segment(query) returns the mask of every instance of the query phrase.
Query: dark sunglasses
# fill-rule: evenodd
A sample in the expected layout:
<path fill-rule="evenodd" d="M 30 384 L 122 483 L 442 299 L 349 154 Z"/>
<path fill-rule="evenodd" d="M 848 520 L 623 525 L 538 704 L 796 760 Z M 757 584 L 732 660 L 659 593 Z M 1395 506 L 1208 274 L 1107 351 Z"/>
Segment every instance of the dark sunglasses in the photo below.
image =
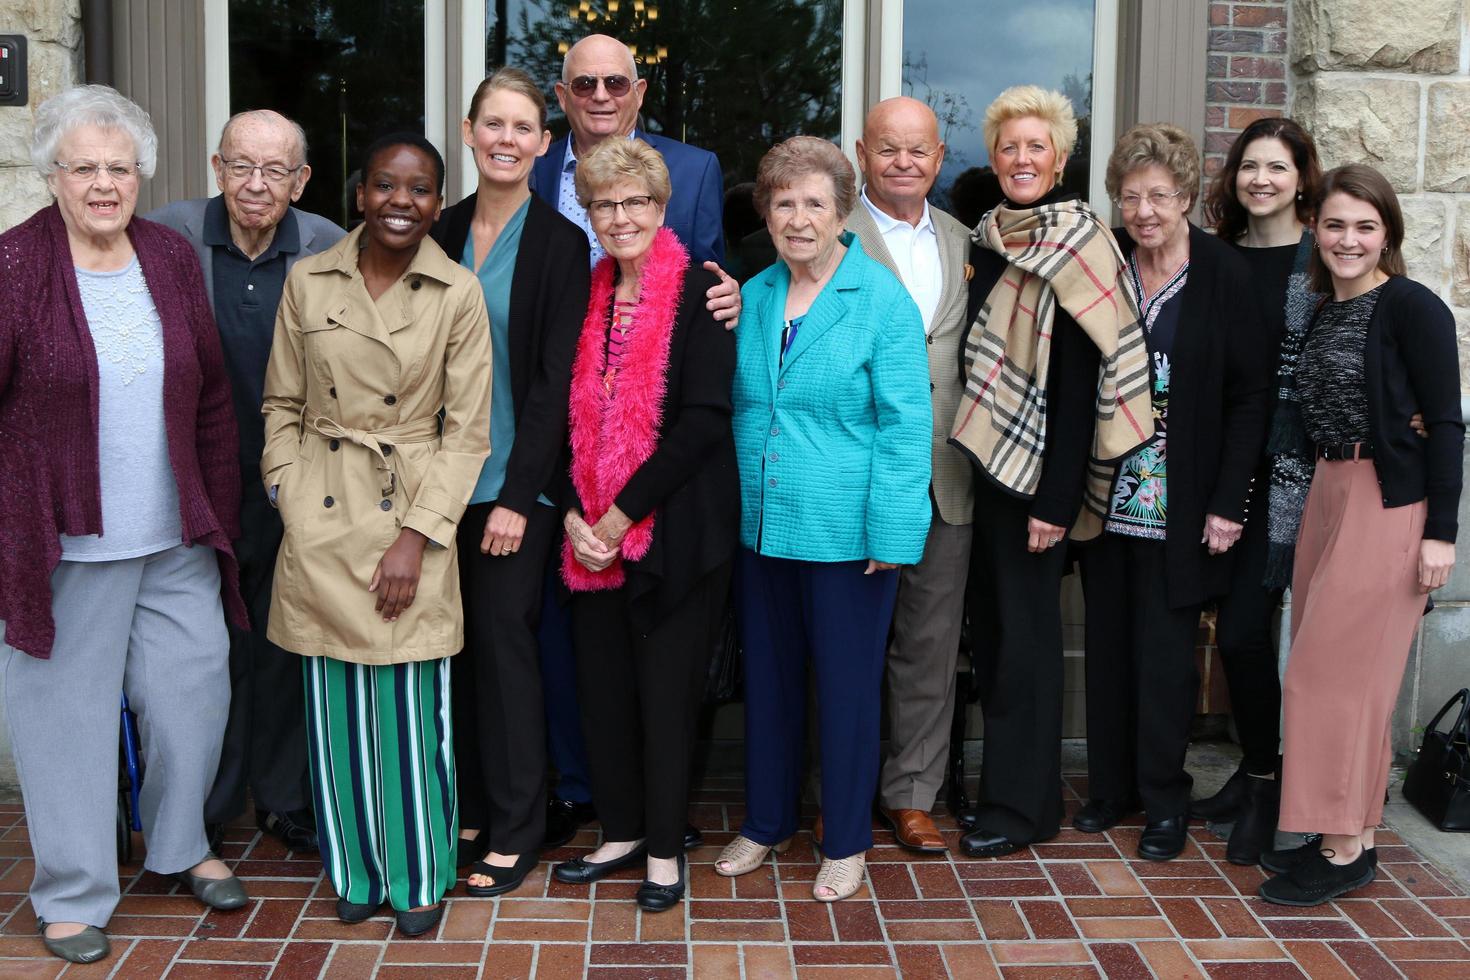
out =
<path fill-rule="evenodd" d="M 633 81 L 624 75 L 614 74 L 605 76 L 583 75 L 573 78 L 569 84 L 570 89 L 573 95 L 580 98 L 588 98 L 594 96 L 600 81 L 610 97 L 619 98 L 628 94 L 632 87 Z"/>

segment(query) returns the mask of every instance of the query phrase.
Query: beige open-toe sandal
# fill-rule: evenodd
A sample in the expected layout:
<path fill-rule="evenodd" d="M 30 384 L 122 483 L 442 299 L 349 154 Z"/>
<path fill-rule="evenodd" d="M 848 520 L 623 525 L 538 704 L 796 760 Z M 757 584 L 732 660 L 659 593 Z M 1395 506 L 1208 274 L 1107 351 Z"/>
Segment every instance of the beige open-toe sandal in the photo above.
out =
<path fill-rule="evenodd" d="M 848 898 L 860 888 L 864 880 L 865 868 L 865 854 L 859 853 L 846 858 L 834 860 L 824 858 L 813 885 L 813 897 L 820 902 L 832 902 Z M 834 894 L 823 895 L 818 890 L 824 887 L 828 889 Z"/>
<path fill-rule="evenodd" d="M 771 851 L 781 855 L 789 849 L 792 839 L 789 838 L 773 846 L 763 845 L 743 836 L 738 836 L 724 848 L 714 866 L 717 873 L 723 876 L 732 877 L 742 875 L 754 870 L 762 864 Z"/>

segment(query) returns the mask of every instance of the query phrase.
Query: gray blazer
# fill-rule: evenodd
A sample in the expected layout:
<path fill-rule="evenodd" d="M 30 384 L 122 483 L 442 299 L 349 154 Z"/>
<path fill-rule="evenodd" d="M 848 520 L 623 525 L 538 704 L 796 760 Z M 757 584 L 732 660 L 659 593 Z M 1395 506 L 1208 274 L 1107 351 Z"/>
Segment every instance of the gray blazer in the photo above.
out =
<path fill-rule="evenodd" d="M 209 198 L 199 198 L 173 202 L 145 215 L 145 219 L 163 224 L 179 232 L 189 239 L 199 257 L 204 280 L 212 308 L 214 303 L 212 256 L 203 239 L 203 225 Z M 343 229 L 324 217 L 292 207 L 288 210 L 296 216 L 301 247 L 297 253 L 287 256 L 287 275 L 300 258 L 321 252 L 335 244 L 345 236 Z"/>
<path fill-rule="evenodd" d="M 969 231 L 949 214 L 931 206 L 929 211 L 937 233 L 943 282 L 940 302 L 935 313 L 934 326 L 927 339 L 933 415 L 931 493 L 943 522 L 953 525 L 972 524 L 974 507 L 973 468 L 968 458 L 947 442 L 963 391 L 958 358 L 963 335 L 969 324 L 965 321 L 968 292 L 966 262 L 969 246 Z M 865 253 L 898 276 L 898 270 L 877 226 L 864 204 L 859 200 L 850 214 L 845 227 L 857 236 Z"/>

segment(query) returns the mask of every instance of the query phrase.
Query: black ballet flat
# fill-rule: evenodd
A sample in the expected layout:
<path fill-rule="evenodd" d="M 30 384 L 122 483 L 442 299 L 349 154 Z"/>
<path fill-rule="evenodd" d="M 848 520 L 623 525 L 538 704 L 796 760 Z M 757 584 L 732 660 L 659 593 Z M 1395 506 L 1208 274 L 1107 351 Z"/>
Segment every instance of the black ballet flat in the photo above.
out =
<path fill-rule="evenodd" d="M 678 879 L 675 883 L 666 885 L 658 884 L 646 879 L 642 883 L 637 891 L 635 898 L 637 905 L 645 911 L 654 912 L 664 911 L 679 903 L 684 898 L 686 887 L 686 857 L 682 853 L 677 856 Z"/>
<path fill-rule="evenodd" d="M 501 867 L 490 865 L 482 861 L 475 861 L 470 868 L 470 874 L 490 877 L 495 884 L 487 886 L 477 886 L 466 883 L 467 893 L 474 897 L 493 897 L 513 891 L 521 885 L 528 874 L 539 861 L 539 853 L 534 850 L 520 854 L 512 867 Z"/>
<path fill-rule="evenodd" d="M 570 884 L 590 884 L 603 878 L 615 871 L 633 864 L 644 859 L 646 855 L 646 846 L 641 844 L 625 855 L 605 862 L 592 862 L 580 857 L 556 865 L 553 870 L 553 876 L 559 881 Z"/>

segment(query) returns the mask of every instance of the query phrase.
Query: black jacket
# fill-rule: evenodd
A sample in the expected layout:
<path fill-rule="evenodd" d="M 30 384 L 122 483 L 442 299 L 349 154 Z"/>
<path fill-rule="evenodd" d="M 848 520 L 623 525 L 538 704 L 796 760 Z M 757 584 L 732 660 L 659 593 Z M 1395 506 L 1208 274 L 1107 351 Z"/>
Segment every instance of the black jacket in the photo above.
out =
<path fill-rule="evenodd" d="M 515 439 L 507 465 L 504 485 L 496 504 L 527 516 L 542 493 L 555 503 L 566 481 L 560 469 L 567 430 L 571 366 L 589 295 L 589 247 L 585 233 L 534 194 L 530 200 L 513 272 L 508 327 L 512 398 L 515 410 Z M 473 194 L 444 212 L 432 231 L 432 237 L 454 261 L 460 260 L 476 206 L 477 195 Z"/>
<path fill-rule="evenodd" d="M 1385 507 L 1398 507 L 1428 499 L 1424 538 L 1454 542 L 1457 534 L 1457 514 L 1462 482 L 1462 455 L 1465 431 L 1460 404 L 1458 357 L 1454 317 L 1444 303 L 1428 288 L 1403 276 L 1388 279 L 1369 324 L 1364 351 L 1366 391 L 1375 468 Z M 1428 439 L 1416 435 L 1409 426 L 1410 416 L 1421 412 Z"/>
<path fill-rule="evenodd" d="M 1242 523 L 1251 493 L 1266 494 L 1266 486 L 1252 485 L 1266 435 L 1268 386 L 1276 355 L 1268 340 L 1245 261 L 1230 245 L 1190 224 L 1189 272 L 1182 295 L 1179 327 L 1171 352 L 1168 433 L 1168 505 L 1165 551 L 1170 606 L 1180 609 L 1228 591 L 1233 552 L 1211 557 L 1202 541 L 1206 514 Z M 1113 231 L 1126 257 L 1137 247 L 1122 228 Z"/>

